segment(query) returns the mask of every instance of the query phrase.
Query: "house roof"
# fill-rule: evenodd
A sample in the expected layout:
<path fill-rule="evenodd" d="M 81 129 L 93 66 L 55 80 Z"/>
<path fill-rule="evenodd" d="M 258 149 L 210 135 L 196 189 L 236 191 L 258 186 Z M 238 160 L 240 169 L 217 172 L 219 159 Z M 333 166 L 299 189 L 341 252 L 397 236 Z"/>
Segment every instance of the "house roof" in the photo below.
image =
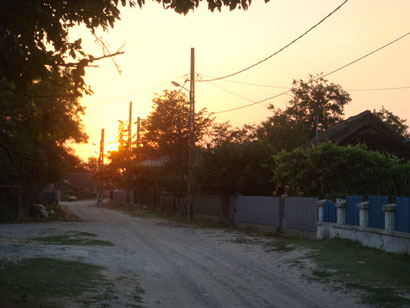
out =
<path fill-rule="evenodd" d="M 96 188 L 96 181 L 93 177 L 93 173 L 71 173 L 66 176 L 64 180 L 72 186 L 73 186 L 79 189 L 83 188 L 87 188 L 92 190 Z"/>
<path fill-rule="evenodd" d="M 370 111 L 367 110 L 359 114 L 351 117 L 332 126 L 320 134 L 317 139 L 315 137 L 301 147 L 305 148 L 325 142 L 329 141 L 342 146 L 357 144 L 366 144 L 368 148 L 380 152 L 394 154 L 402 158 L 406 158 L 410 159 L 410 141 L 392 129 L 379 118 Z"/>

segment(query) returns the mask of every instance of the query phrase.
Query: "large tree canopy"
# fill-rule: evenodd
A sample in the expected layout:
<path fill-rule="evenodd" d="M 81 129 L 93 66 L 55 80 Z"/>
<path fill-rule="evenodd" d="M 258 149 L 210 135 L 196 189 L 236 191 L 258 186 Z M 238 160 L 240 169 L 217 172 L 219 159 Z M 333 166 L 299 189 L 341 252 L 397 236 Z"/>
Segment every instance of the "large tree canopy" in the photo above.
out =
<path fill-rule="evenodd" d="M 72 42 L 69 37 L 69 29 L 77 25 L 85 25 L 93 34 L 97 28 L 108 29 L 120 18 L 119 5 L 134 7 L 137 3 L 141 8 L 146 0 L 89 0 L 85 1 L 71 0 L 1 0 L 0 5 L 0 81 L 7 83 L 12 82 L 19 92 L 24 91 L 34 78 L 48 78 L 52 69 L 67 67 L 72 67 L 71 75 L 76 86 L 73 90 L 85 89 L 83 77 L 85 67 L 96 59 L 93 55 L 85 54 L 82 48 L 81 39 Z M 200 0 L 156 0 L 166 8 L 172 9 L 179 13 L 185 14 L 199 5 Z M 229 5 L 230 9 L 241 8 L 246 9 L 251 0 L 207 0 L 210 11 Z"/>
<path fill-rule="evenodd" d="M 299 81 L 294 80 L 292 90 L 291 88 L 292 95 L 285 110 L 277 109 L 270 105 L 273 115 L 261 124 L 257 131 L 258 138 L 271 143 L 275 150 L 290 150 L 306 142 L 315 135 L 316 123 L 319 132 L 324 130 L 342 119 L 343 115 L 344 107 L 351 99 L 349 94 L 339 85 L 329 82 L 320 74 L 315 76 L 310 75 L 308 81 L 299 80 Z"/>

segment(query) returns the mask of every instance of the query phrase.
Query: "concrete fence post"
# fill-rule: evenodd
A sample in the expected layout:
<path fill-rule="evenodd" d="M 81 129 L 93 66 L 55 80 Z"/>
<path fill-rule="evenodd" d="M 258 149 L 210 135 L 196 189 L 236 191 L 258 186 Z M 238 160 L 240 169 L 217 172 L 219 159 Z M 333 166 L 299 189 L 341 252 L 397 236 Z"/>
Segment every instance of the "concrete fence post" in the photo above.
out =
<path fill-rule="evenodd" d="M 318 222 L 322 223 L 323 221 L 323 208 L 326 204 L 326 200 L 324 198 L 323 200 L 319 200 L 317 203 L 318 207 Z"/>
<path fill-rule="evenodd" d="M 362 227 L 368 227 L 368 223 L 369 219 L 368 214 L 369 203 L 368 201 L 364 201 L 366 202 L 357 203 L 357 208 L 359 208 L 359 225 Z"/>
<path fill-rule="evenodd" d="M 346 210 L 346 201 L 339 201 L 341 202 L 336 202 L 335 207 L 336 205 L 337 211 L 337 223 L 340 224 L 345 224 Z"/>
<path fill-rule="evenodd" d="M 385 215 L 385 230 L 394 231 L 395 229 L 395 214 L 397 205 L 395 204 L 389 204 L 383 206 L 383 210 Z"/>

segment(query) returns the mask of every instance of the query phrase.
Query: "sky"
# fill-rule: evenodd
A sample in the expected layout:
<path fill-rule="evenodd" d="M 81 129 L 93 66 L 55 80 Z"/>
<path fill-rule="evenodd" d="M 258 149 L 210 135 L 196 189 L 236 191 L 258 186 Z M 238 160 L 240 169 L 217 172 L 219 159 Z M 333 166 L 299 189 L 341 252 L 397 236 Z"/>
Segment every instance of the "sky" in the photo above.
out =
<path fill-rule="evenodd" d="M 269 56 L 295 39 L 339 6 L 344 0 L 272 0 L 268 3 L 254 0 L 247 11 L 222 9 L 222 12 L 210 12 L 204 2 L 198 9 L 184 16 L 164 8 L 156 2 L 149 2 L 141 8 L 121 8 L 121 18 L 110 31 L 97 33 L 112 53 L 123 46 L 124 54 L 115 58 L 118 68 L 110 58 L 97 62 L 98 67 L 87 68 L 85 79 L 94 91 L 94 95 L 81 98 L 81 102 L 86 108 L 86 114 L 82 117 L 84 129 L 89 136 L 89 144 L 74 146 L 77 155 L 86 160 L 89 156 L 98 156 L 101 128 L 105 129 L 105 150 L 114 150 L 119 120 L 128 121 L 129 101 L 133 102 L 132 119 L 136 121 L 137 117 L 146 118 L 152 110 L 152 99 L 167 89 L 176 89 L 170 81 L 183 84 L 190 71 L 190 50 L 195 47 L 195 69 L 199 79 L 224 76 L 245 68 Z M 218 112 L 249 104 L 278 94 L 291 87 L 293 80 L 308 79 L 309 74 L 327 73 L 355 60 L 405 34 L 410 31 L 410 1 L 406 0 L 351 0 L 316 28 L 288 48 L 259 65 L 238 75 L 213 82 L 195 82 L 195 110 L 205 108 L 210 112 Z M 367 110 L 379 110 L 382 106 L 410 123 L 410 35 L 366 58 L 327 77 L 329 81 L 338 84 L 351 95 L 352 100 L 345 108 L 345 118 Z M 268 103 L 283 109 L 290 97 L 284 94 L 274 99 L 242 109 L 215 115 L 218 122 L 229 121 L 235 128 L 246 124 L 259 124 L 273 113 L 267 109 Z M 79 27 L 70 32 L 71 39 L 82 38 L 84 50 L 96 56 L 102 55 L 101 47 L 86 29 Z M 380 89 L 408 87 L 407 88 L 386 90 Z"/>

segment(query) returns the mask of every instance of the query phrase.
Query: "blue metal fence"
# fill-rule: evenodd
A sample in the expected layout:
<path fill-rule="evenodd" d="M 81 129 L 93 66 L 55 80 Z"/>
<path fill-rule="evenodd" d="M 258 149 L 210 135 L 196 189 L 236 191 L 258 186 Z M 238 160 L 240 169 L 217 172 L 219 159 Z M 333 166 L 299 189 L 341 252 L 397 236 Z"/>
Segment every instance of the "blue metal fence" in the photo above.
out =
<path fill-rule="evenodd" d="M 359 224 L 359 210 L 357 207 L 357 203 L 363 202 L 363 196 L 347 196 L 346 199 L 346 211 L 345 224 L 350 225 L 354 225 L 358 226 Z"/>
<path fill-rule="evenodd" d="M 395 230 L 397 231 L 410 233 L 410 198 L 397 198 L 396 201 L 397 206 L 395 216 Z"/>
<path fill-rule="evenodd" d="M 323 208 L 323 221 L 326 222 L 336 223 L 337 221 L 337 214 L 336 207 L 334 202 L 329 200 L 326 200 L 326 203 L 324 207 Z"/>
<path fill-rule="evenodd" d="M 389 203 L 388 197 L 382 197 L 370 196 L 368 197 L 369 205 L 369 212 L 368 210 L 369 218 L 369 227 L 383 229 L 385 228 L 383 205 L 385 205 Z"/>

